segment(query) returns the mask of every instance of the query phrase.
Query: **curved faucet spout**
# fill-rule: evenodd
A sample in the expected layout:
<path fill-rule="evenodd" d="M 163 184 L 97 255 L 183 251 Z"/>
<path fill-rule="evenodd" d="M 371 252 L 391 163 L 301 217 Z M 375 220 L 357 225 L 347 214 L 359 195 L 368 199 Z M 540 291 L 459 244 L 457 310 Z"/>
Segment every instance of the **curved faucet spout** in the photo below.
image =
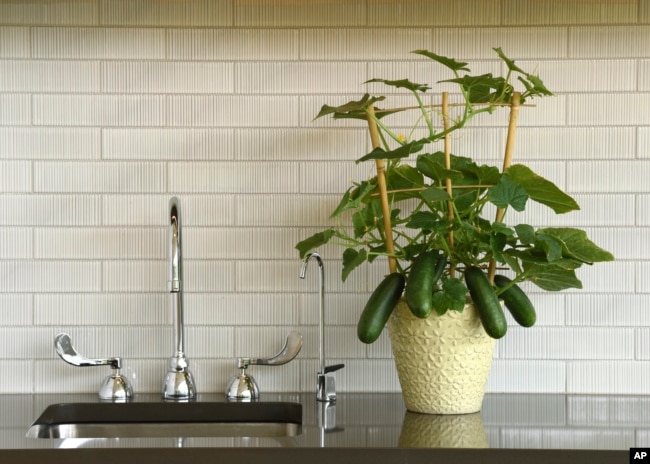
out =
<path fill-rule="evenodd" d="M 311 253 L 307 254 L 303 261 L 299 276 L 301 279 L 305 279 L 307 267 L 310 260 L 314 259 L 318 263 L 319 286 L 319 373 L 325 373 L 325 335 L 324 298 L 324 265 L 321 256 L 315 252 Z"/>
<path fill-rule="evenodd" d="M 182 272 L 182 229 L 180 201 L 177 197 L 171 197 L 169 204 L 168 245 L 168 290 L 173 296 L 174 344 L 174 353 L 170 360 L 163 391 L 163 398 L 173 400 L 186 400 L 195 398 L 196 394 L 193 378 L 188 368 L 188 361 L 185 356 L 184 349 L 184 318 Z"/>

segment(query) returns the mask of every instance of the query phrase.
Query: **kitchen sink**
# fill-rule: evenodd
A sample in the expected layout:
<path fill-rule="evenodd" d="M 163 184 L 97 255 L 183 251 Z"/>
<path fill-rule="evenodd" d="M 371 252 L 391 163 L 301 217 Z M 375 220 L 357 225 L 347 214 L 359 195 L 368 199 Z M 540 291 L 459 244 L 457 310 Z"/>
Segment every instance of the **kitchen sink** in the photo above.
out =
<path fill-rule="evenodd" d="M 143 402 L 141 403 L 69 403 L 55 404 L 48 406 L 28 430 L 26 436 L 30 438 L 109 438 L 132 437 L 287 437 L 300 435 L 302 425 L 302 404 L 290 402 L 186 402 L 182 403 L 160 402 Z"/>

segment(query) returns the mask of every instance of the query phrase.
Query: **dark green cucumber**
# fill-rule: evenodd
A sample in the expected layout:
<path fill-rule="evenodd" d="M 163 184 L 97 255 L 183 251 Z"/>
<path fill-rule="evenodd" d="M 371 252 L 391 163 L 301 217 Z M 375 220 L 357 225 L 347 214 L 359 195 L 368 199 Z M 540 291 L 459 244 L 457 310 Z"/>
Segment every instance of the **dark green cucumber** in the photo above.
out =
<path fill-rule="evenodd" d="M 478 311 L 483 326 L 487 334 L 493 338 L 498 339 L 504 336 L 507 330 L 507 322 L 500 301 L 487 277 L 482 270 L 477 267 L 471 266 L 465 270 L 465 281 L 471 297 Z"/>
<path fill-rule="evenodd" d="M 506 290 L 500 293 L 498 297 L 503 300 L 505 305 L 517 323 L 524 327 L 530 327 L 534 325 L 536 321 L 536 313 L 533 304 L 521 288 L 514 284 Z M 511 284 L 511 279 L 501 275 L 495 275 L 494 282 L 497 287 L 502 288 Z"/>
<path fill-rule="evenodd" d="M 385 278 L 377 287 L 371 295 L 367 302 L 358 322 L 357 333 L 359 340 L 367 344 L 373 343 L 378 338 L 387 322 L 392 312 L 403 292 L 405 284 L 405 280 L 403 275 L 399 273 L 392 273 Z"/>
<path fill-rule="evenodd" d="M 405 294 L 407 303 L 412 313 L 416 316 L 421 318 L 425 318 L 429 316 L 433 308 L 433 289 L 440 278 L 446 266 L 447 262 L 445 257 L 439 257 L 438 251 L 428 251 L 419 255 L 413 263 L 407 280 Z"/>

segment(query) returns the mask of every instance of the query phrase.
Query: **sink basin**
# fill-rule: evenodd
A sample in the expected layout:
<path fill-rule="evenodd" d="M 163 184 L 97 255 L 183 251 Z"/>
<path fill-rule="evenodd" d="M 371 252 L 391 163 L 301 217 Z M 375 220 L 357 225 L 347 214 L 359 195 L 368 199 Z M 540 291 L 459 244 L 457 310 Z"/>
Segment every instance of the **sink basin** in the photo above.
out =
<path fill-rule="evenodd" d="M 280 437 L 294 436 L 301 433 L 302 417 L 302 404 L 287 402 L 196 402 L 182 403 L 144 402 L 142 403 L 69 403 L 55 404 L 48 406 L 28 430 L 26 436 L 30 438 L 104 438 L 137 437 Z"/>

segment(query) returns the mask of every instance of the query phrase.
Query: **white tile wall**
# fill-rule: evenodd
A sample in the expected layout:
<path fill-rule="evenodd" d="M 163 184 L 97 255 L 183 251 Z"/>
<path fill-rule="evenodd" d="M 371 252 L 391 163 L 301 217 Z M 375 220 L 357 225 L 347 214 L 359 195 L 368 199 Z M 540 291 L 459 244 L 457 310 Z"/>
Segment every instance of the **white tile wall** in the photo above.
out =
<path fill-rule="evenodd" d="M 187 352 L 201 392 L 220 392 L 235 368 L 234 357 L 274 354 L 290 330 L 301 330 L 306 343 L 297 361 L 281 368 L 254 369 L 263 391 L 312 390 L 317 362 L 317 281 L 315 268 L 301 281 L 294 243 L 329 224 L 329 215 L 351 180 L 372 174 L 372 168 L 352 163 L 370 147 L 363 122 L 312 120 L 322 105 L 358 99 L 363 92 L 383 92 L 381 86 L 362 83 L 374 77 L 432 82 L 446 78 L 441 69 L 409 51 L 424 48 L 469 62 L 475 72 L 500 72 L 491 47 L 501 47 L 524 68 L 535 70 L 557 95 L 521 112 L 515 156 L 572 193 L 581 205 L 579 213 L 557 217 L 537 206 L 508 220 L 542 225 L 587 227 L 592 239 L 614 252 L 619 261 L 581 271 L 585 289 L 550 295 L 529 287 L 539 314 L 537 327 L 521 330 L 511 318 L 509 334 L 498 344 L 487 390 L 494 392 L 609 393 L 642 394 L 650 390 L 650 320 L 649 313 L 650 165 L 650 0 L 615 2 L 487 0 L 331 0 L 316 2 L 205 0 L 0 0 L 0 365 L 21 370 L 20 384 L 0 381 L 0 392 L 94 392 L 103 373 L 64 365 L 52 351 L 54 334 L 68 330 L 79 350 L 92 356 L 122 356 L 137 392 L 158 392 L 172 347 L 170 299 L 166 292 L 166 213 L 169 196 L 180 195 L 183 207 L 186 294 Z M 364 269 L 341 283 L 340 249 L 330 245 L 320 250 L 325 259 L 328 319 L 327 345 L 333 362 L 347 363 L 336 379 L 340 391 L 396 391 L 400 389 L 386 335 L 369 347 L 355 341 L 357 315 L 384 270 L 381 265 Z M 463 137 L 453 141 L 455 152 L 496 163 L 504 147 L 505 115 L 474 120 Z M 635 441 L 634 435 L 585 430 L 584 443 L 624 446 Z M 532 432 L 540 444 L 562 447 L 562 438 L 550 427 Z M 498 440 L 513 447 L 522 441 L 516 431 L 500 430 Z M 397 105 L 407 101 L 399 91 L 387 90 Z M 394 118 L 398 127 L 408 128 L 408 115 Z"/>

